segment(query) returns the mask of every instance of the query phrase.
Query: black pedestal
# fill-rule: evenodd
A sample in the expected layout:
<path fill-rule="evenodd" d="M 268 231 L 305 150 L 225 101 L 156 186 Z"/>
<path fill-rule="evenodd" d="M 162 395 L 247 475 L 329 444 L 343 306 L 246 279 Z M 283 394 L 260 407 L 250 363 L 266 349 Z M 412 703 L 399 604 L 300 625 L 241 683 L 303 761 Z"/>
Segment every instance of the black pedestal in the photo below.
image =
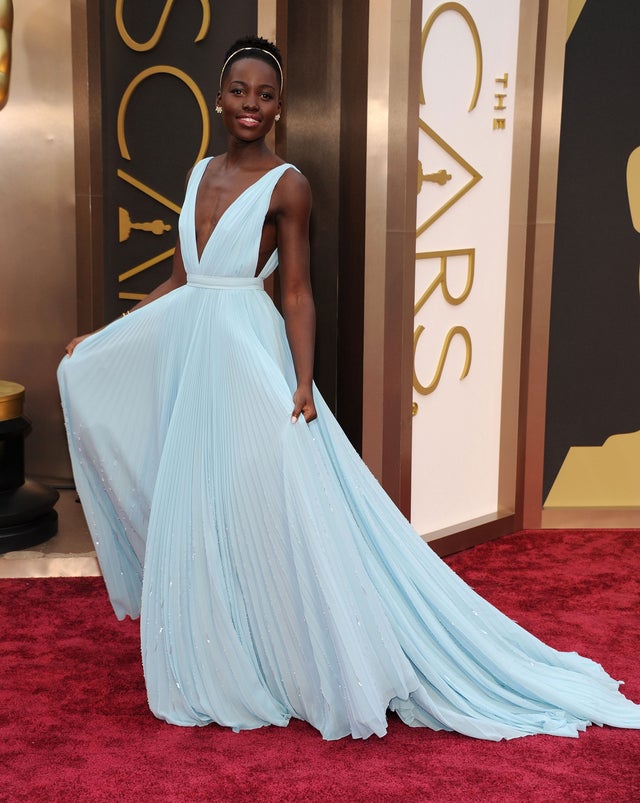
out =
<path fill-rule="evenodd" d="M 19 416 L 8 420 L 0 421 L 0 553 L 24 549 L 46 541 L 57 532 L 57 514 L 53 508 L 59 497 L 59 492 L 43 484 L 24 477 L 24 438 L 30 430 L 30 424 L 24 417 Z"/>

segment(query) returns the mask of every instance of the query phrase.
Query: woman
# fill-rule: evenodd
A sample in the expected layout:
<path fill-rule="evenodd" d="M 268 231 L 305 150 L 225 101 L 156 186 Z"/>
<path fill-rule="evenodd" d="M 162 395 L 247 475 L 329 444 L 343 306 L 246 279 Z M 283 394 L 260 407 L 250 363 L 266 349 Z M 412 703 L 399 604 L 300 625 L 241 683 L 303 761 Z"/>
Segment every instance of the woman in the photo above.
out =
<path fill-rule="evenodd" d="M 177 725 L 217 723 L 237 729 L 286 724 L 292 716 L 307 720 L 328 739 L 385 734 L 388 708 L 410 725 L 453 730 L 480 738 L 497 739 L 540 733 L 574 736 L 592 722 L 640 728 L 640 709 L 617 692 L 617 684 L 590 660 L 548 648 L 476 595 L 421 541 L 356 455 L 312 384 L 314 310 L 309 281 L 308 223 L 311 200 L 306 179 L 267 150 L 264 138 L 281 111 L 282 70 L 278 50 L 263 39 L 246 39 L 231 47 L 221 72 L 218 108 L 229 133 L 227 154 L 196 164 L 189 178 L 173 275 L 127 316 L 89 338 L 71 342 L 58 372 L 76 481 L 116 615 L 141 616 L 142 654 L 150 706 L 155 715 Z M 262 281 L 280 262 L 283 320 L 262 289 Z"/>

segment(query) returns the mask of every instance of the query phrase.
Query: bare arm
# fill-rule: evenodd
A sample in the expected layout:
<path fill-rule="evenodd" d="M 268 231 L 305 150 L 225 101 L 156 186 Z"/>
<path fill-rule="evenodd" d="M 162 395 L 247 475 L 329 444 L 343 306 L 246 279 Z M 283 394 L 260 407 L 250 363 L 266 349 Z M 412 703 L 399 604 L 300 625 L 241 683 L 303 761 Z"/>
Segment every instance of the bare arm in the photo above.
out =
<path fill-rule="evenodd" d="M 308 423 L 317 417 L 312 390 L 315 332 L 315 308 L 311 288 L 309 268 L 309 220 L 311 208 L 311 192 L 307 181 L 300 173 L 289 171 L 277 188 L 277 237 L 280 268 L 281 302 L 287 336 L 292 354 L 298 387 L 293 395 L 294 407 L 292 413 L 292 423 L 296 422 L 301 412 Z"/>

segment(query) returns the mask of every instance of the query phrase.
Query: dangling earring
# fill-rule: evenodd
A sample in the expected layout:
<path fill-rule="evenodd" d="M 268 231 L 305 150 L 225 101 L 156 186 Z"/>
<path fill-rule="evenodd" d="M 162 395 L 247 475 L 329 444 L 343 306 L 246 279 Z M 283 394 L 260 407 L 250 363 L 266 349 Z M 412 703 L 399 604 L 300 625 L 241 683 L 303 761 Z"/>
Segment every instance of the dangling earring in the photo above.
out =
<path fill-rule="evenodd" d="M 281 116 L 278 112 L 275 117 L 275 121 L 278 122 L 281 118 Z"/>
<path fill-rule="evenodd" d="M 216 105 L 215 110 L 217 114 L 222 114 L 222 108 L 220 105 Z"/>

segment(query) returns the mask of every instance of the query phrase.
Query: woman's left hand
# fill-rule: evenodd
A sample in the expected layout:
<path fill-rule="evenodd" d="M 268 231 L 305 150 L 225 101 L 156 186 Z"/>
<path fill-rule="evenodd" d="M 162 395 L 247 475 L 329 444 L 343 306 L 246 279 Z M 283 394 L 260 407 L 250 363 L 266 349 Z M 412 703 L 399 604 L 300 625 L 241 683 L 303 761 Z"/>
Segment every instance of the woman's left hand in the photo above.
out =
<path fill-rule="evenodd" d="M 83 335 L 75 337 L 66 345 L 65 350 L 66 354 L 70 357 L 79 343 L 80 343 L 93 333 L 88 333 Z"/>
<path fill-rule="evenodd" d="M 317 413 L 314 402 L 312 389 L 310 385 L 309 387 L 298 387 L 293 396 L 294 406 L 291 419 L 291 423 L 295 424 L 301 413 L 307 424 L 317 418 Z"/>

